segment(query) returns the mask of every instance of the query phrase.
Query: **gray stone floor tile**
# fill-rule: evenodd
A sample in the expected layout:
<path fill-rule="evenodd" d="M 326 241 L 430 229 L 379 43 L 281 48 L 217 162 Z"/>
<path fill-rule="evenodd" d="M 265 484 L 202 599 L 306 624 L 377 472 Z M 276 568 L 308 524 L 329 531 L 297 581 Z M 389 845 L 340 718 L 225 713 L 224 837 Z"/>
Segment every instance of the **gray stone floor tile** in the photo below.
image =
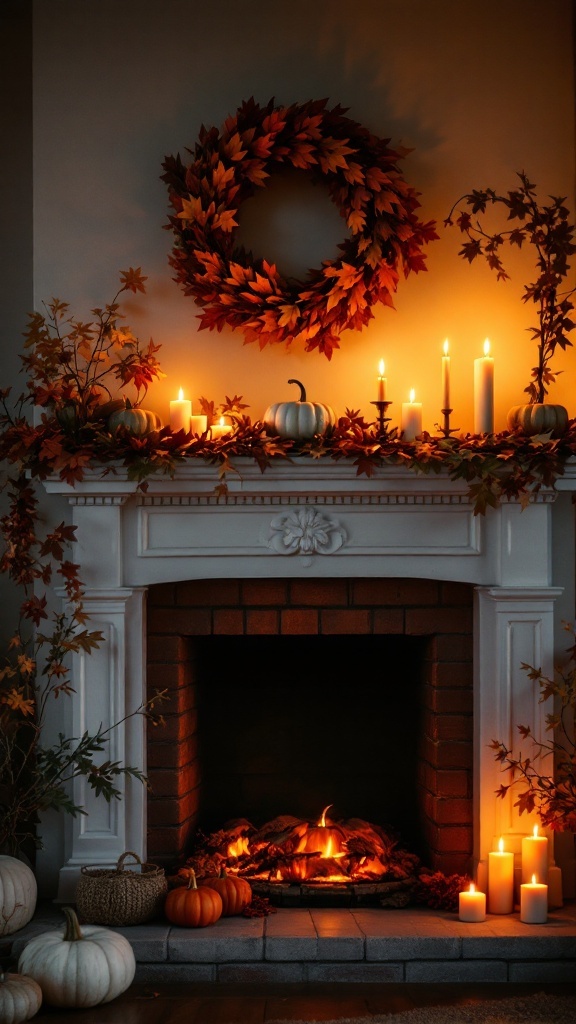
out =
<path fill-rule="evenodd" d="M 156 923 L 154 928 L 147 924 L 125 927 L 116 927 L 109 929 L 125 936 L 132 946 L 137 962 L 160 962 L 168 960 L 168 938 L 171 926 L 167 923 Z"/>
<path fill-rule="evenodd" d="M 219 983 L 296 983 L 305 981 L 304 965 L 300 962 L 288 963 L 281 963 L 259 962 L 261 963 L 239 964 L 225 963 L 216 965 L 216 976 Z"/>
<path fill-rule="evenodd" d="M 252 918 L 231 917 L 221 919 L 213 925 L 205 928 L 192 929 L 172 927 L 168 941 L 168 958 L 170 962 L 214 962 L 262 960 L 264 948 L 263 939 L 263 919 Z"/>
<path fill-rule="evenodd" d="M 364 936 L 351 914 L 327 908 L 310 910 L 313 924 L 317 932 L 317 953 L 320 960 L 332 961 L 363 960 L 365 952 L 365 943 Z"/>
<path fill-rule="evenodd" d="M 551 983 L 565 983 L 576 985 L 576 961 L 562 960 L 564 961 L 540 962 L 513 962 L 509 964 L 508 973 L 510 982 Z"/>
<path fill-rule="evenodd" d="M 520 959 L 542 960 L 551 959 L 576 959 L 576 937 L 564 936 L 543 931 L 533 934 L 537 926 L 532 926 L 529 934 L 506 936 L 490 936 L 482 938 L 463 938 L 462 943 L 462 958 L 485 958 L 487 954 L 491 957 L 507 960 Z"/>
<path fill-rule="evenodd" d="M 149 963 L 137 964 L 134 982 L 145 984 L 156 984 L 160 983 L 175 984 L 184 984 L 216 981 L 216 967 L 212 964 L 171 964 L 163 963 L 157 964 Z"/>
<path fill-rule="evenodd" d="M 400 983 L 404 981 L 404 965 L 400 963 L 380 963 L 350 962 L 337 964 L 322 962 L 315 963 L 311 962 L 305 965 L 306 977 L 307 982 L 330 983 Z"/>
<path fill-rule="evenodd" d="M 496 982 L 508 982 L 507 962 L 495 960 L 487 960 L 481 961 L 475 960 L 435 961 L 416 961 L 406 963 L 405 974 L 405 982 L 420 983 L 458 983 L 469 982 L 473 983 Z"/>

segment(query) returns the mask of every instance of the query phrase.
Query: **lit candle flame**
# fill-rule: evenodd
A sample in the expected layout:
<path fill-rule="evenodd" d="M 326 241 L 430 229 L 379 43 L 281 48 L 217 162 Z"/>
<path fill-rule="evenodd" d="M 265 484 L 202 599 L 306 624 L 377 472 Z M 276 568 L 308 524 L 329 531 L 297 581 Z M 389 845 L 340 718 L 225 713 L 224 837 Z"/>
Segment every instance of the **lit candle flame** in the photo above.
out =
<path fill-rule="evenodd" d="M 182 401 L 184 397 L 184 393 L 182 388 L 180 388 L 179 391 L 178 400 L 181 401 Z"/>
<path fill-rule="evenodd" d="M 538 825 L 534 825 L 533 830 L 533 835 L 534 837 L 538 837 Z"/>
<path fill-rule="evenodd" d="M 474 883 L 470 883 L 469 890 L 470 893 L 475 893 L 476 890 L 475 887 Z"/>
<path fill-rule="evenodd" d="M 503 852 L 504 850 L 504 842 L 503 838 L 500 838 L 498 846 L 499 852 Z"/>
<path fill-rule="evenodd" d="M 448 339 L 446 339 L 443 344 L 443 351 L 444 355 L 448 355 L 449 349 L 449 344 Z"/>
<path fill-rule="evenodd" d="M 410 404 L 414 403 L 415 399 L 415 389 L 411 389 L 409 395 L 409 400 Z"/>
<path fill-rule="evenodd" d="M 222 427 L 225 426 L 225 420 L 224 416 L 221 416 L 219 421 L 219 425 Z"/>
<path fill-rule="evenodd" d="M 537 883 L 537 877 L 535 873 L 533 874 L 532 875 L 532 885 L 536 885 Z"/>
<path fill-rule="evenodd" d="M 383 359 L 381 359 L 379 363 L 379 376 L 382 377 L 384 376 L 385 368 L 385 364 Z"/>
<path fill-rule="evenodd" d="M 490 352 L 490 342 L 488 338 L 486 338 L 484 342 L 484 356 L 488 356 Z"/>

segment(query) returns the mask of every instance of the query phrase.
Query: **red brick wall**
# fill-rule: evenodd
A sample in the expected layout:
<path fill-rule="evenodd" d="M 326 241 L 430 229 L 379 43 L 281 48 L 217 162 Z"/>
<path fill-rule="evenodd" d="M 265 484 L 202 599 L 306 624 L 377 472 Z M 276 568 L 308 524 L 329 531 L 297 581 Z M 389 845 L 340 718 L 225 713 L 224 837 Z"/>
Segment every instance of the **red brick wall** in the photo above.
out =
<path fill-rule="evenodd" d="M 165 707 L 166 726 L 148 729 L 148 775 L 151 788 L 148 800 L 149 859 L 168 865 L 184 856 L 188 840 L 197 825 L 199 771 L 195 722 L 194 637 L 223 635 L 390 634 L 429 638 L 424 675 L 424 723 L 418 771 L 422 826 L 429 849 L 429 866 L 447 873 L 469 871 L 472 842 L 472 589 L 471 585 L 407 579 L 332 579 L 324 580 L 204 580 L 151 586 L 148 595 L 148 690 L 167 689 L 171 700 Z"/>

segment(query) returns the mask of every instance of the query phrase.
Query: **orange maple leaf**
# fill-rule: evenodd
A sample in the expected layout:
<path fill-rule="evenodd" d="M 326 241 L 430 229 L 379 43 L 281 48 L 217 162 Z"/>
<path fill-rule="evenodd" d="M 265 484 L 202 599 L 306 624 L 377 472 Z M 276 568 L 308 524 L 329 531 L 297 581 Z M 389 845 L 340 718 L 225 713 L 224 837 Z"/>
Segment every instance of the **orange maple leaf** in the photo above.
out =
<path fill-rule="evenodd" d="M 347 219 L 347 226 L 349 227 L 353 234 L 359 233 L 364 227 L 366 223 L 366 215 L 360 210 L 352 210 Z"/>
<path fill-rule="evenodd" d="M 228 232 L 232 231 L 233 228 L 238 226 L 238 222 L 234 219 L 234 215 L 238 210 L 227 210 L 225 209 L 220 212 L 217 212 L 213 220 L 213 228 Z"/>
<path fill-rule="evenodd" d="M 222 193 L 228 184 L 234 180 L 234 168 L 230 166 L 227 169 L 220 159 L 212 173 L 212 180 L 213 186 L 218 193 Z"/>
<path fill-rule="evenodd" d="M 206 224 L 206 214 L 202 208 L 202 203 L 200 198 L 196 196 L 190 196 L 187 198 L 181 198 L 182 210 L 176 215 L 179 219 L 193 223 Z"/>
<path fill-rule="evenodd" d="M 247 153 L 246 149 L 242 149 L 242 141 L 239 134 L 236 131 L 227 141 L 223 143 L 222 148 L 223 153 L 231 160 L 236 162 L 242 160 Z"/>

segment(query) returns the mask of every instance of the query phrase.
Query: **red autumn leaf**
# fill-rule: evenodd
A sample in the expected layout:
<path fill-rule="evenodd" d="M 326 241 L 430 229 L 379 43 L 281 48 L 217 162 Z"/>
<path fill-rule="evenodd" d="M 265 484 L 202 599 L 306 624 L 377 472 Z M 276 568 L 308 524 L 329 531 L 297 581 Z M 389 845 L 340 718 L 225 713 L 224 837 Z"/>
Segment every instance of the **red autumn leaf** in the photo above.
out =
<path fill-rule="evenodd" d="M 390 183 L 390 179 L 380 167 L 376 166 L 371 166 L 366 168 L 365 175 L 366 184 L 371 192 L 378 192 L 385 185 Z"/>
<path fill-rule="evenodd" d="M 315 151 L 315 147 L 309 143 L 299 141 L 290 155 L 290 160 L 294 167 L 305 169 L 312 167 L 316 163 Z"/>
<path fill-rule="evenodd" d="M 120 272 L 120 279 L 122 283 L 123 289 L 131 291 L 135 293 L 140 292 L 145 293 L 146 290 L 144 282 L 148 279 L 147 276 L 143 275 L 140 267 L 136 268 L 131 267 L 126 271 Z"/>
<path fill-rule="evenodd" d="M 356 151 L 347 145 L 346 141 L 333 138 L 329 136 L 322 139 L 319 146 L 319 153 L 318 160 L 323 173 L 335 172 L 340 168 L 347 168 L 346 156 Z"/>
<path fill-rule="evenodd" d="M 281 327 L 291 328 L 295 326 L 300 316 L 299 307 L 295 304 L 283 304 L 278 307 L 281 314 L 278 321 L 278 325 Z"/>
<path fill-rule="evenodd" d="M 250 288 L 254 291 L 261 295 L 269 295 L 273 293 L 273 288 L 270 280 L 266 277 L 258 273 L 256 273 L 254 280 L 250 282 Z"/>
<path fill-rule="evenodd" d="M 30 598 L 22 603 L 21 610 L 23 617 L 29 619 L 37 626 L 39 625 L 41 620 L 49 618 L 45 610 L 47 603 L 47 599 L 45 595 L 38 597 L 34 595 Z"/>
<path fill-rule="evenodd" d="M 349 227 L 353 234 L 361 232 L 366 223 L 366 216 L 361 210 L 352 210 L 347 218 L 347 226 Z"/>
<path fill-rule="evenodd" d="M 192 223 L 197 222 L 201 224 L 206 224 L 206 213 L 203 211 L 201 197 L 191 196 L 182 199 L 181 204 L 182 208 L 176 216 L 183 221 L 187 221 Z"/>
<path fill-rule="evenodd" d="M 233 167 L 226 168 L 222 161 L 218 161 L 218 162 L 212 173 L 212 183 L 217 193 L 221 193 L 225 191 L 227 185 L 234 181 L 235 172 Z"/>
<path fill-rule="evenodd" d="M 217 213 L 216 214 L 213 220 L 213 226 L 214 230 L 219 229 L 229 233 L 233 228 L 238 226 L 238 222 L 234 219 L 234 215 L 238 212 L 233 208 L 232 210 L 223 210 Z"/>
<path fill-rule="evenodd" d="M 236 131 L 222 145 L 222 152 L 231 160 L 237 162 L 243 159 L 246 155 L 246 150 L 242 148 L 242 141 L 240 136 Z"/>

